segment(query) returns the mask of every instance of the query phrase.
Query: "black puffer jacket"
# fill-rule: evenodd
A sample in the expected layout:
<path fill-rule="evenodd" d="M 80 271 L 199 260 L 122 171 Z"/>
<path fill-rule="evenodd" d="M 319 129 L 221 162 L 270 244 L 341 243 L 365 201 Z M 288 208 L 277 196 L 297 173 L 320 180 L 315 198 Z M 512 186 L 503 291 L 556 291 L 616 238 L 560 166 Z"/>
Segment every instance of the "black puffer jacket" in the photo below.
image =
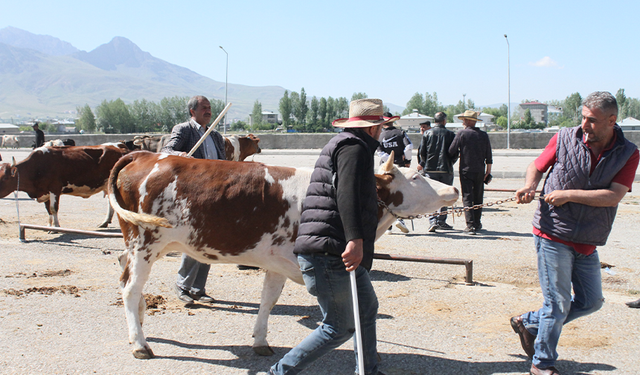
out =
<path fill-rule="evenodd" d="M 324 253 L 339 256 L 344 252 L 347 242 L 354 239 L 363 238 L 363 258 L 361 265 L 369 271 L 372 264 L 374 244 L 377 225 L 377 197 L 373 154 L 378 145 L 377 141 L 361 130 L 357 129 L 348 129 L 333 138 L 324 148 L 315 166 L 303 205 L 298 234 L 293 253 L 302 254 Z"/>

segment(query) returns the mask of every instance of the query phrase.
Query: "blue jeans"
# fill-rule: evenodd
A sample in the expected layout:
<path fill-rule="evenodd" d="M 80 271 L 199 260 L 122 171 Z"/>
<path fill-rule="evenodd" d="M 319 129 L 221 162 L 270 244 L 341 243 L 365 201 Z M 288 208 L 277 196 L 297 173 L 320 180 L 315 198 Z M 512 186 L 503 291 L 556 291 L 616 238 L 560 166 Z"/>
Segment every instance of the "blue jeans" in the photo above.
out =
<path fill-rule="evenodd" d="M 341 258 L 333 255 L 317 254 L 300 254 L 298 259 L 306 287 L 310 294 L 316 296 L 323 316 L 322 324 L 271 368 L 272 373 L 279 375 L 286 375 L 297 374 L 317 359 L 354 337 L 355 329 L 350 282 L 350 277 Z M 377 297 L 371 283 L 368 272 L 362 267 L 358 267 L 356 271 L 358 298 L 364 353 L 365 375 L 378 373 L 376 327 L 376 320 L 378 305 Z M 356 356 L 356 373 L 362 374 L 357 368 L 357 353 Z"/>
<path fill-rule="evenodd" d="M 534 235 L 537 253 L 539 280 L 544 300 L 544 304 L 540 310 L 529 312 L 522 316 L 524 325 L 529 332 L 537 336 L 534 346 L 535 354 L 532 363 L 539 368 L 554 366 L 558 356 L 556 349 L 563 325 L 578 318 L 592 313 L 600 309 L 604 302 L 602 291 L 600 263 L 597 251 L 588 256 L 579 253 L 569 246 Z M 572 299 L 572 286 L 574 294 Z"/>
<path fill-rule="evenodd" d="M 454 177 L 454 173 L 435 173 L 425 172 L 430 179 L 441 182 L 448 185 L 453 185 Z M 429 217 L 429 221 L 430 225 L 442 224 L 446 224 L 447 214 L 443 215 L 433 216 Z M 448 207 L 444 206 L 437 211 L 439 212 L 446 211 Z"/>
<path fill-rule="evenodd" d="M 178 287 L 195 295 L 201 295 L 205 294 L 205 288 L 211 264 L 201 263 L 190 257 L 185 254 L 182 254 L 182 259 L 176 283 Z"/>

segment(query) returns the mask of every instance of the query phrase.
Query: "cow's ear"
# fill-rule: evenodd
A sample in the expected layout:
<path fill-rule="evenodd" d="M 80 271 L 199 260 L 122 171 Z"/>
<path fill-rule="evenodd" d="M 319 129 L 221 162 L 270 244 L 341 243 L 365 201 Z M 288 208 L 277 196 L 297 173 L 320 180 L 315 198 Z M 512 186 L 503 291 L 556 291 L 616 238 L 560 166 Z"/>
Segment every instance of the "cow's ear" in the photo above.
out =
<path fill-rule="evenodd" d="M 393 150 L 390 154 L 390 155 L 386 162 L 380 168 L 383 173 L 388 173 L 392 171 L 393 169 L 394 163 L 393 165 L 394 159 L 394 152 Z"/>

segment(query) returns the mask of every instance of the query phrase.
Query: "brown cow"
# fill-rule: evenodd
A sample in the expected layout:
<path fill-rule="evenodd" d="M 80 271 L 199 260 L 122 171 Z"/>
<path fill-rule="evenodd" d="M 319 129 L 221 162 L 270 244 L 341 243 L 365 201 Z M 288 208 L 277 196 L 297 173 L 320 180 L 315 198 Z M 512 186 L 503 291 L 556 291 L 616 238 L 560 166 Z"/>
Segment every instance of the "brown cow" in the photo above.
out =
<path fill-rule="evenodd" d="M 183 252 L 201 262 L 212 263 L 234 263 L 260 267 L 266 271 L 260 306 L 254 330 L 254 352 L 263 355 L 273 354 L 266 340 L 269 313 L 279 298 L 287 278 L 302 285 L 303 280 L 296 256 L 293 252 L 303 201 L 308 187 L 312 170 L 266 165 L 260 163 L 197 159 L 138 151 L 124 156 L 113 168 L 108 185 L 110 202 L 118 215 L 126 249 L 120 257 L 122 293 L 133 353 L 136 358 L 150 358 L 154 355 L 144 336 L 141 325 L 146 305 L 142 293 L 153 263 L 172 250 Z M 380 207 L 378 228 L 376 238 L 380 237 L 396 218 L 388 209 L 401 216 L 423 214 L 453 203 L 458 199 L 458 189 L 423 177 L 415 170 L 394 167 L 391 157 L 380 169 L 381 175 L 376 175 L 379 200 L 389 208 Z"/>
<path fill-rule="evenodd" d="M 58 215 L 59 201 L 62 194 L 72 195 L 87 198 L 99 192 L 106 192 L 106 185 L 111 169 L 120 157 L 128 152 L 125 146 L 100 145 L 91 146 L 40 147 L 31 152 L 27 158 L 16 164 L 11 165 L 7 163 L 0 164 L 0 197 L 4 197 L 17 189 L 26 193 L 32 198 L 44 203 L 49 216 L 49 226 L 59 227 Z M 111 221 L 113 211 L 109 205 L 109 212 L 100 227 L 106 227 Z"/>
<path fill-rule="evenodd" d="M 244 161 L 247 156 L 262 152 L 258 144 L 260 139 L 252 134 L 248 134 L 247 136 L 233 136 L 225 137 L 225 151 L 226 159 L 230 161 Z"/>

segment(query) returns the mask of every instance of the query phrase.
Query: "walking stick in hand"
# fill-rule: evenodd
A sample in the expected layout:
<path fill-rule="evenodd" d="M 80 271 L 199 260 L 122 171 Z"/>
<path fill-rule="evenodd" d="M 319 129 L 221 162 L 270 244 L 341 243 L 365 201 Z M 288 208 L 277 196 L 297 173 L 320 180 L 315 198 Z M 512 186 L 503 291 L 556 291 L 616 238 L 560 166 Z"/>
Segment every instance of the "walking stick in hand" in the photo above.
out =
<path fill-rule="evenodd" d="M 192 156 L 193 154 L 209 135 L 217 125 L 219 122 L 224 116 L 232 104 L 230 101 L 223 110 L 209 127 L 205 133 L 200 139 L 193 147 L 188 154 L 188 156 Z"/>
<path fill-rule="evenodd" d="M 356 278 L 355 270 L 348 272 L 350 273 L 351 287 L 353 306 L 353 311 L 355 324 L 356 334 L 356 344 L 358 364 L 358 368 L 359 374 L 365 374 L 364 365 L 364 358 L 362 342 L 362 331 L 360 321 L 357 289 Z"/>

